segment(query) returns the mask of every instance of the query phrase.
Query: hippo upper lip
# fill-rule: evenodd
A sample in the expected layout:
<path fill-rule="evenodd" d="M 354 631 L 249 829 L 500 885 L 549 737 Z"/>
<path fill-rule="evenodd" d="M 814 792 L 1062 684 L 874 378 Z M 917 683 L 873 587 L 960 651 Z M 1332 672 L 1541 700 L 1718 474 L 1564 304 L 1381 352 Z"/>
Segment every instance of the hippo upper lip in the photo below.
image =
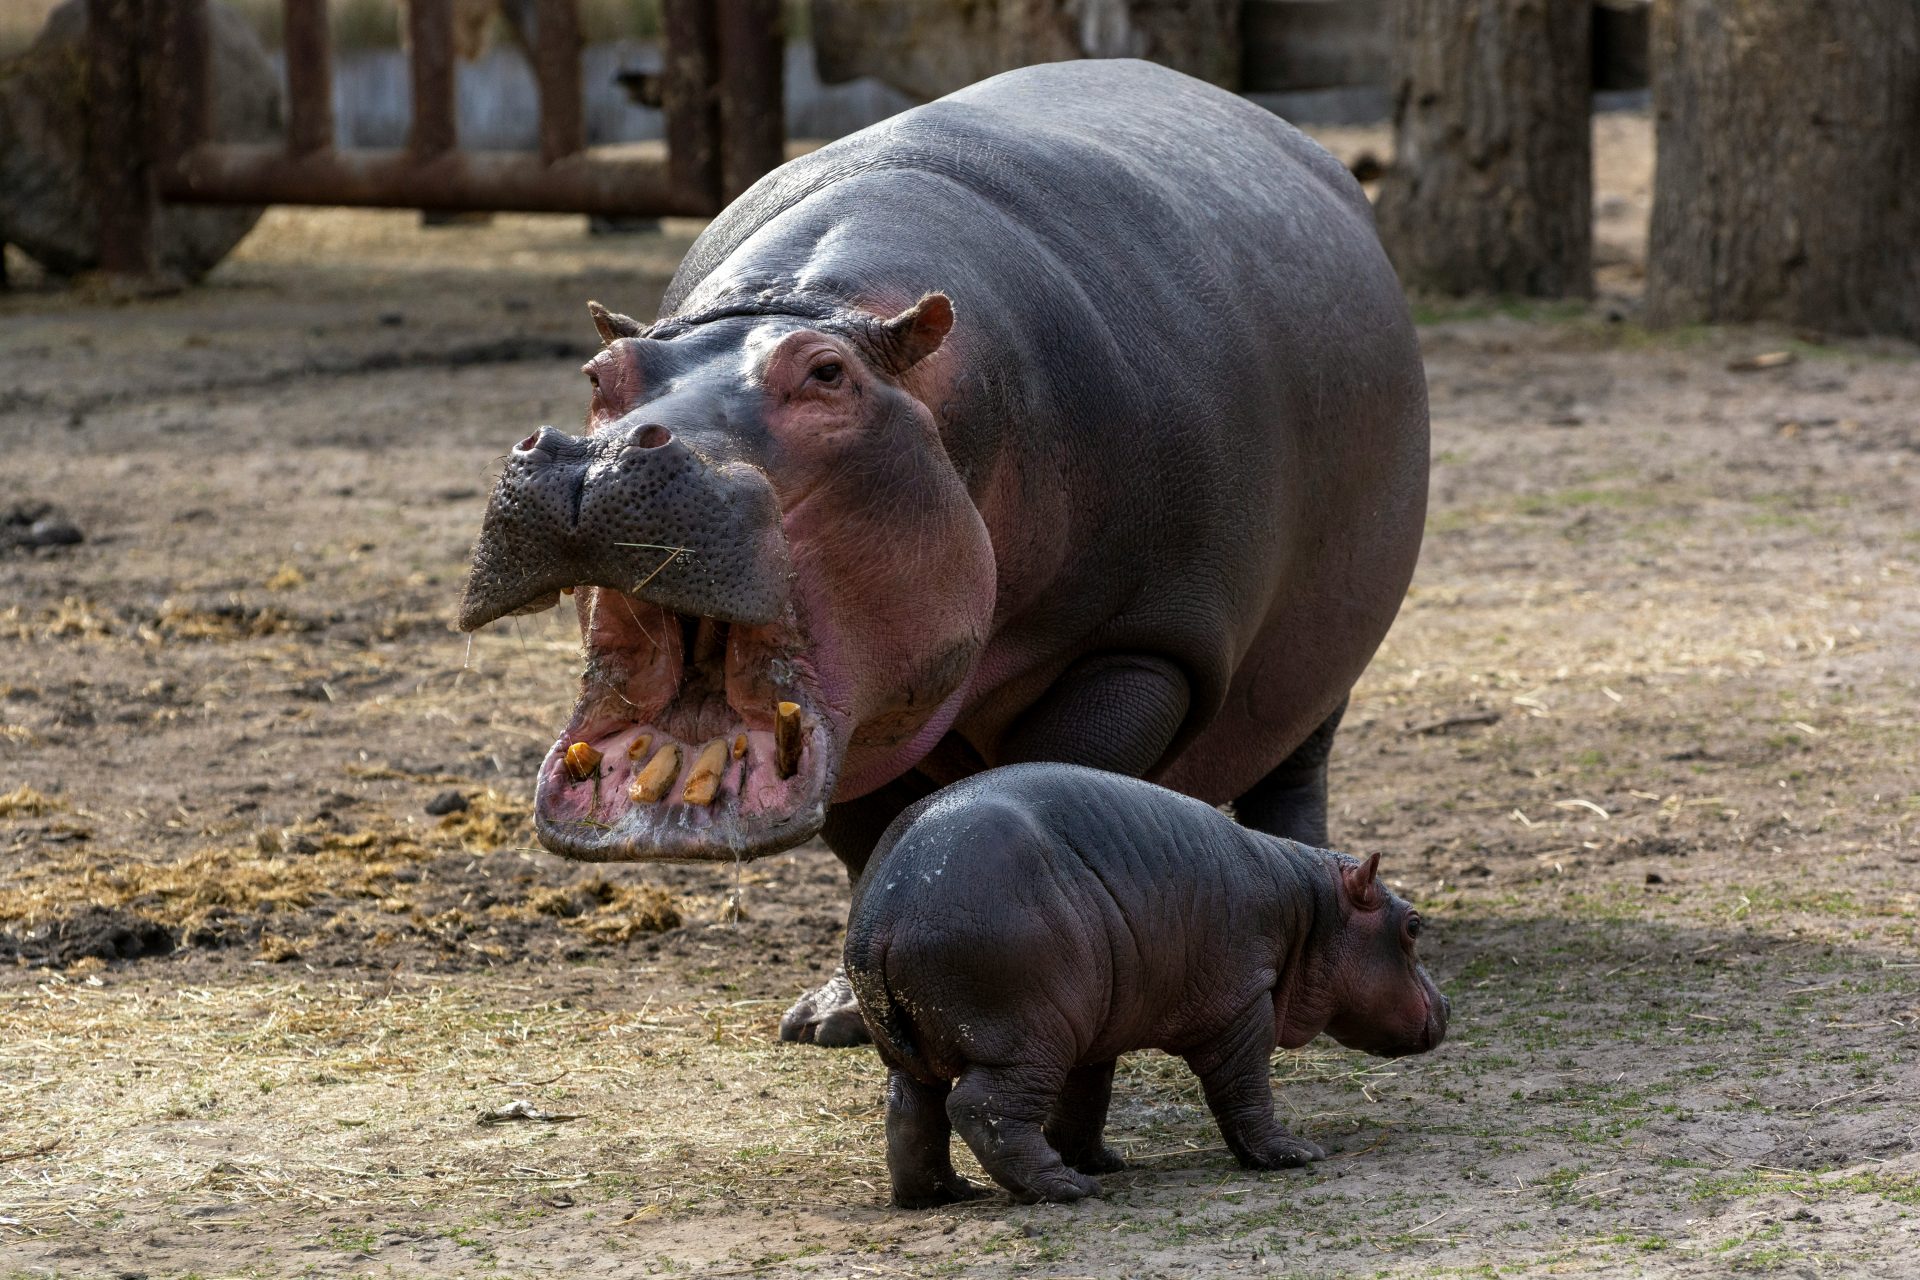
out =
<path fill-rule="evenodd" d="M 532 448 L 516 449 L 507 460 L 488 503 L 459 614 L 460 628 L 471 631 L 510 614 L 545 606 L 561 589 L 593 584 L 680 612 L 758 626 L 772 625 L 784 614 L 791 592 L 791 561 L 777 499 L 765 474 L 750 465 L 702 457 L 669 431 L 662 444 L 632 452 L 623 433 L 580 438 L 542 427 Z"/>
<path fill-rule="evenodd" d="M 457 626 L 464 631 L 475 631 L 503 617 L 541 611 L 553 607 L 561 593 L 585 587 L 602 587 L 671 608 L 682 593 L 671 590 L 672 583 L 657 585 L 677 561 L 697 558 L 697 549 L 646 544 L 614 544 L 653 558 L 624 572 L 582 575 L 566 564 L 556 564 L 546 573 L 520 573 L 510 585 L 477 587 L 472 579 L 461 603 Z M 777 595 L 763 594 L 743 600 L 737 608 L 718 596 L 701 593 L 701 608 L 677 610 L 730 623 L 765 626 L 779 619 L 784 603 L 784 592 Z"/>

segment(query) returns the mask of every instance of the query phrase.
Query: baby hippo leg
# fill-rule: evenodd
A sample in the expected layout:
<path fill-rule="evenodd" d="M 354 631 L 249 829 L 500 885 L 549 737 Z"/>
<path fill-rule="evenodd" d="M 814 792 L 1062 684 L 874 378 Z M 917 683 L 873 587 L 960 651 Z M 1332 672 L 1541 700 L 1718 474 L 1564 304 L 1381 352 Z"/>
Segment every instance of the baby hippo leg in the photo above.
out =
<path fill-rule="evenodd" d="M 1125 1167 L 1124 1158 L 1103 1143 L 1103 1131 L 1109 1106 L 1115 1063 L 1109 1061 L 1078 1067 L 1069 1072 L 1059 1098 L 1055 1102 L 1044 1129 L 1046 1140 L 1059 1154 L 1066 1165 L 1085 1174 L 1117 1172 Z"/>
<path fill-rule="evenodd" d="M 1270 1001 L 1263 999 L 1239 1018 L 1219 1040 L 1186 1056 L 1186 1061 L 1202 1083 L 1205 1097 L 1227 1144 L 1243 1166 L 1255 1169 L 1276 1169 L 1300 1166 L 1325 1156 L 1322 1147 L 1289 1134 L 1275 1119 L 1270 1077 L 1270 1062 L 1274 1039 L 1274 1011 Z"/>
<path fill-rule="evenodd" d="M 1043 1134 L 1043 1124 L 1065 1081 L 1066 1069 L 1024 1065 L 1017 1067 L 989 1067 L 974 1065 L 964 1071 L 948 1099 L 946 1108 L 954 1128 L 963 1136 L 983 1167 L 1020 1202 L 1048 1201 L 1071 1202 L 1099 1193 L 1098 1182 L 1067 1167 Z"/>
<path fill-rule="evenodd" d="M 900 1070 L 891 1070 L 888 1082 L 886 1118 L 887 1155 L 894 1205 L 905 1209 L 929 1208 L 978 1197 L 986 1193 L 957 1174 L 951 1165 L 951 1128 L 945 1105 L 951 1086 L 945 1082 L 929 1086 Z"/>

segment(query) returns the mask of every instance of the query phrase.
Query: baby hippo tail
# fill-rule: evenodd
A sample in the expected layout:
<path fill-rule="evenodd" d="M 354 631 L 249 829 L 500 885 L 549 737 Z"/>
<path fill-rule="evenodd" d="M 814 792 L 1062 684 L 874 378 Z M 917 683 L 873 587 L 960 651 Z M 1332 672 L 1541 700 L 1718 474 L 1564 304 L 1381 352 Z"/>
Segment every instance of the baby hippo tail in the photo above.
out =
<path fill-rule="evenodd" d="M 885 1063 L 926 1082 L 940 1078 L 920 1055 L 913 1026 L 905 1009 L 895 1000 L 885 978 L 886 936 L 850 930 L 843 959 L 846 976 L 857 999 L 861 1015 Z"/>

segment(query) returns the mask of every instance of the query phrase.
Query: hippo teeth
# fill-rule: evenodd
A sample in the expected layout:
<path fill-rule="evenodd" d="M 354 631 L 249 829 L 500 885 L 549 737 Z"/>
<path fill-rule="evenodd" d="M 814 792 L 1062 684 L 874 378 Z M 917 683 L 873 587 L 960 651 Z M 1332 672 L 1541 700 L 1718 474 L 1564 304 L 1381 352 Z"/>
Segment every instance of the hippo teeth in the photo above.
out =
<path fill-rule="evenodd" d="M 709 859 L 740 851 L 752 856 L 790 846 L 817 831 L 833 786 L 833 721 L 821 712 L 807 653 L 792 623 L 765 627 L 681 613 L 601 585 L 576 590 L 586 660 L 578 705 L 540 779 L 536 830 L 547 847 L 577 858 L 615 860 L 684 856 Z"/>
<path fill-rule="evenodd" d="M 680 765 L 680 750 L 677 744 L 669 743 L 661 748 L 641 771 L 635 775 L 629 789 L 630 799 L 636 803 L 654 803 L 664 798 L 678 774 Z"/>
<path fill-rule="evenodd" d="M 710 805 L 718 794 L 728 754 L 728 747 L 724 739 L 715 739 L 703 747 L 693 766 L 682 792 L 682 799 L 689 804 L 703 806 Z"/>

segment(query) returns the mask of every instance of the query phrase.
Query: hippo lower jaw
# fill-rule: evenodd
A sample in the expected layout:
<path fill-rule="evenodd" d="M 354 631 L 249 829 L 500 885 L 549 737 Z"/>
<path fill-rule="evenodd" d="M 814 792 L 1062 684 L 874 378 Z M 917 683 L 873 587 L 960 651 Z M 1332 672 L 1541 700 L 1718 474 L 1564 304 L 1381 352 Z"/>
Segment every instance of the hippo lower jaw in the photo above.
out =
<path fill-rule="evenodd" d="M 587 657 L 579 703 L 539 770 L 535 808 L 536 836 L 547 849 L 580 861 L 725 860 L 759 857 L 794 846 L 819 833 L 835 783 L 842 746 L 837 717 L 825 703 L 792 617 L 765 628 L 684 615 L 605 587 L 576 588 Z"/>

